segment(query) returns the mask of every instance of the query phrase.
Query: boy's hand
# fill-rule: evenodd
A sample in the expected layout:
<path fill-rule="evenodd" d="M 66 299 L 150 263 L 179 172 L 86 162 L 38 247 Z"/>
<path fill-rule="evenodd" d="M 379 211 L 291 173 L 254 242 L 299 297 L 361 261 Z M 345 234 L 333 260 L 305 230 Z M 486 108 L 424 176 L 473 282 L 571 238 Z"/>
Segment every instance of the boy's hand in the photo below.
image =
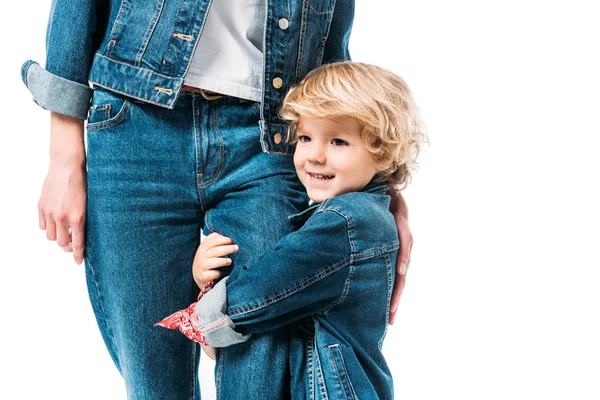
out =
<path fill-rule="evenodd" d="M 231 239 L 217 233 L 210 233 L 201 243 L 196 253 L 193 263 L 193 276 L 197 285 L 202 288 L 211 280 L 215 280 L 221 277 L 222 273 L 218 268 L 231 265 L 232 260 L 224 256 L 238 252 L 238 246 L 234 244 Z"/>
<path fill-rule="evenodd" d="M 391 197 L 390 210 L 393 214 L 396 222 L 400 243 L 400 247 L 396 264 L 396 274 L 394 288 L 392 295 L 390 307 L 390 315 L 389 324 L 392 325 L 395 319 L 399 303 L 406 281 L 406 274 L 410 261 L 410 253 L 412 249 L 413 241 L 413 237 L 408 225 L 408 209 L 402 195 L 399 193 L 390 193 Z"/>

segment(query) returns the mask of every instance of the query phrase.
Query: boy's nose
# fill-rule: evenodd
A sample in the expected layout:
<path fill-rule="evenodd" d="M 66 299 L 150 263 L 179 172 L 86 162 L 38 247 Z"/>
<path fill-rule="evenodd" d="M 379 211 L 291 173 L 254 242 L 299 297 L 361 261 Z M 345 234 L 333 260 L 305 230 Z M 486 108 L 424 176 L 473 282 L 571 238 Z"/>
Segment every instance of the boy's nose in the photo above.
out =
<path fill-rule="evenodd" d="M 319 164 L 324 164 L 326 161 L 326 152 L 324 147 L 319 145 L 313 145 L 309 154 L 308 159 L 309 162 Z"/>

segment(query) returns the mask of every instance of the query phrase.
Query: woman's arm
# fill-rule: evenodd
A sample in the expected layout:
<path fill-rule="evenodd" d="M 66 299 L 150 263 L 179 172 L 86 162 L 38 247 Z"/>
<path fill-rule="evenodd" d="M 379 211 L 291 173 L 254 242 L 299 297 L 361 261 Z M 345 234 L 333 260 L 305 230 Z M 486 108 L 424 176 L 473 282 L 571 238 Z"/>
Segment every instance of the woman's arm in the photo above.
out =
<path fill-rule="evenodd" d="M 84 230 L 86 206 L 86 181 L 85 152 L 83 136 L 84 129 L 83 120 L 52 112 L 51 119 L 50 164 L 38 204 L 39 224 L 40 228 L 46 231 L 46 236 L 49 240 L 56 241 L 61 248 L 68 252 L 73 252 L 74 261 L 79 264 L 83 263 L 84 247 Z"/>
<path fill-rule="evenodd" d="M 405 201 L 400 192 L 394 192 L 389 195 L 391 195 L 390 210 L 394 216 L 398 232 L 400 244 L 396 265 L 396 274 L 390 308 L 390 314 L 389 325 L 393 324 L 401 296 L 405 285 L 407 269 L 410 263 L 410 254 L 412 249 L 413 237 L 408 225 L 408 209 Z"/>
<path fill-rule="evenodd" d="M 36 61 L 27 60 L 23 65 L 21 72 L 23 81 L 32 94 L 35 102 L 45 109 L 84 120 L 86 118 L 92 91 L 88 84 L 88 76 L 94 54 L 99 46 L 107 27 L 109 4 L 109 0 L 53 0 L 46 30 L 46 62 L 44 70 Z"/>
<path fill-rule="evenodd" d="M 56 241 L 65 251 L 72 252 L 75 262 L 79 264 L 83 262 L 84 248 L 84 231 L 86 204 L 86 176 L 83 120 L 87 119 L 87 114 L 92 91 L 88 84 L 88 76 L 94 53 L 99 46 L 104 34 L 108 20 L 109 4 L 108 0 L 53 0 L 46 30 L 46 64 L 44 69 L 36 62 L 29 60 L 24 63 L 21 72 L 23 81 L 33 95 L 34 102 L 43 108 L 51 111 L 51 132 L 49 168 L 38 204 L 39 225 L 49 240 Z"/>

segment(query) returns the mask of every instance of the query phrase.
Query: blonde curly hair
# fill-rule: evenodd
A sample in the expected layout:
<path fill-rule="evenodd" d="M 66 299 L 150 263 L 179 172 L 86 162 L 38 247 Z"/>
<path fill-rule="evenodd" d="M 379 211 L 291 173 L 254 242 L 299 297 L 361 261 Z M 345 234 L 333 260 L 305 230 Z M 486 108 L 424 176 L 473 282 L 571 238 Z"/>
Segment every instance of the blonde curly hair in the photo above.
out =
<path fill-rule="evenodd" d="M 312 71 L 297 85 L 288 92 L 279 111 L 280 117 L 290 123 L 287 142 L 296 142 L 295 132 L 301 115 L 317 119 L 337 119 L 347 117 L 355 118 L 362 126 L 362 141 L 369 152 L 382 180 L 387 181 L 390 187 L 399 190 L 403 188 L 410 182 L 412 173 L 417 167 L 416 160 L 423 144 L 427 141 L 415 102 L 407 85 L 403 79 L 385 68 L 363 63 L 346 61 L 324 65 Z"/>

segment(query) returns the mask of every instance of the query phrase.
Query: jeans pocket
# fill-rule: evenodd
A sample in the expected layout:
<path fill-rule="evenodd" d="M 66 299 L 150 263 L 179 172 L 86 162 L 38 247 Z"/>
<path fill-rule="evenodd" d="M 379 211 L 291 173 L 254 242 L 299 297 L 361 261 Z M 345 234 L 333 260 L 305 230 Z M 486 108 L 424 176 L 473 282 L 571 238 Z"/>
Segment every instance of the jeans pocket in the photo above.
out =
<path fill-rule="evenodd" d="M 87 128 L 88 132 L 106 129 L 113 127 L 124 121 L 132 106 L 131 100 L 127 96 L 119 94 L 103 88 L 97 87 L 94 88 L 92 100 L 88 111 Z"/>
<path fill-rule="evenodd" d="M 350 379 L 339 343 L 328 346 L 330 358 L 331 366 L 339 387 L 338 388 L 342 397 L 339 398 L 348 399 L 358 399 Z"/>

